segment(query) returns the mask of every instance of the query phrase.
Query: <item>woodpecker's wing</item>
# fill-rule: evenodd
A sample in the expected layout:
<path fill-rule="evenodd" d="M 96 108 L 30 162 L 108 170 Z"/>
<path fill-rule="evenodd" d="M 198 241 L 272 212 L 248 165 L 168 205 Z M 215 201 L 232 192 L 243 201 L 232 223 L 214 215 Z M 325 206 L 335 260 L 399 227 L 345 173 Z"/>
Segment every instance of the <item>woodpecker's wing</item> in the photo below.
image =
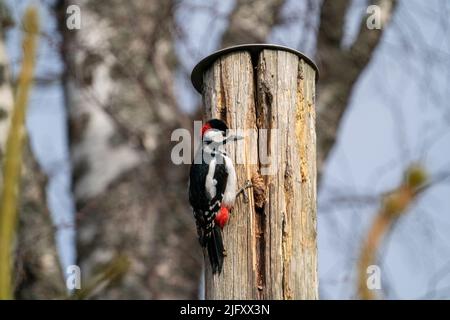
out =
<path fill-rule="evenodd" d="M 223 157 L 218 155 L 208 164 L 204 162 L 197 164 L 192 164 L 190 172 L 189 199 L 195 215 L 198 235 L 201 245 L 204 247 L 214 226 L 214 219 L 217 213 L 220 209 L 222 200 L 227 182 L 228 175 Z"/>

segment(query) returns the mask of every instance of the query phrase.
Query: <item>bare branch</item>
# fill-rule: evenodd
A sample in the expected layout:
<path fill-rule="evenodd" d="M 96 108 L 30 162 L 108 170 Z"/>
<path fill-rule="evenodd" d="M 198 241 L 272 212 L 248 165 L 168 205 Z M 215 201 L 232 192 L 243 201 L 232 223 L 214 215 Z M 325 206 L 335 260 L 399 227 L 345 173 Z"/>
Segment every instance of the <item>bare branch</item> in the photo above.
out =
<path fill-rule="evenodd" d="M 362 299 L 376 299 L 375 295 L 367 286 L 366 282 L 367 272 L 366 274 L 367 267 L 375 263 L 377 252 L 383 238 L 387 236 L 397 220 L 406 213 L 408 209 L 420 193 L 425 190 L 423 187 L 426 186 L 427 174 L 424 169 L 416 165 L 412 165 L 407 169 L 404 180 L 397 189 L 383 197 L 383 203 L 371 226 L 366 239 L 364 243 L 358 263 L 358 296 Z"/>

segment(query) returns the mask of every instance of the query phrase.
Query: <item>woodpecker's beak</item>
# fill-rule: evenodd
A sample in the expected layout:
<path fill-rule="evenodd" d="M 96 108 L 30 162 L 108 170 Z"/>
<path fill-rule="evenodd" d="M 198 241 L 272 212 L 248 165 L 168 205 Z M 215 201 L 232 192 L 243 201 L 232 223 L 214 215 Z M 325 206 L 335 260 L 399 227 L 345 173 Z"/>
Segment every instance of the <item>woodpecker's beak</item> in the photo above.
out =
<path fill-rule="evenodd" d="M 227 136 L 225 140 L 224 139 L 224 144 L 226 144 L 226 143 L 235 141 L 244 139 L 244 137 L 238 135 L 234 135 L 232 134 L 228 136 Z"/>

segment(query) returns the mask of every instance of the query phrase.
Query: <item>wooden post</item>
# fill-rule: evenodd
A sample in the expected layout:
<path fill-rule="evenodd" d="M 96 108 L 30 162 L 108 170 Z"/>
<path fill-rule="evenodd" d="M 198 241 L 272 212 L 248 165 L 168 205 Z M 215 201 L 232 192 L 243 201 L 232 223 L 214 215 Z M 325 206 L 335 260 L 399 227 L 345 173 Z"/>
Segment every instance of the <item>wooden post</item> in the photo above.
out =
<path fill-rule="evenodd" d="M 270 45 L 245 45 L 222 50 L 204 59 L 193 71 L 192 80 L 195 87 L 202 92 L 206 118 L 219 118 L 225 120 L 232 129 L 246 130 L 245 140 L 227 146 L 230 156 L 235 160 L 239 186 L 244 185 L 247 180 L 252 180 L 254 187 L 248 190 L 248 202 L 241 195 L 237 200 L 228 225 L 224 229 L 224 243 L 227 251 L 222 274 L 213 276 L 206 262 L 205 283 L 206 299 L 318 299 L 316 227 L 316 147 L 314 99 L 317 68 L 308 58 L 292 49 Z M 270 162 L 264 160 L 265 153 Z"/>

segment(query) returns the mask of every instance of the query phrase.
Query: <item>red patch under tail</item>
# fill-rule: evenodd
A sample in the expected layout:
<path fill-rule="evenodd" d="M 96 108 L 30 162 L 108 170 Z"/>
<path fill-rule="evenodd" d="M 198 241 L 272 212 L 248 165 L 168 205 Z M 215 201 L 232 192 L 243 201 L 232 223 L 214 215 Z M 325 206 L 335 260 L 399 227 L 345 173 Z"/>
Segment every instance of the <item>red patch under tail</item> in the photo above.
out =
<path fill-rule="evenodd" d="M 229 209 L 223 206 L 220 209 L 219 213 L 216 215 L 215 219 L 215 223 L 221 227 L 223 230 L 223 228 L 228 221 L 229 217 Z"/>

